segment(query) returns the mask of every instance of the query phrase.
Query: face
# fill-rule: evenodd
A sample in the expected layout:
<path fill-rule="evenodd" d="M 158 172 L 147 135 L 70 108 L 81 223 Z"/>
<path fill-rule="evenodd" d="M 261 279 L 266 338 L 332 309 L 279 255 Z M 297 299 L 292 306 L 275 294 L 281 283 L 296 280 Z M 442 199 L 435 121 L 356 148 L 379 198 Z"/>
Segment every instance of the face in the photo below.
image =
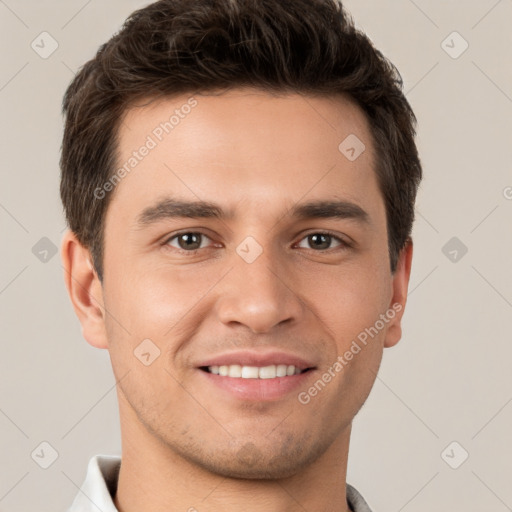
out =
<path fill-rule="evenodd" d="M 362 112 L 346 98 L 306 97 L 291 94 L 276 97 L 258 90 L 241 89 L 218 95 L 182 96 L 133 107 L 127 112 L 119 132 L 118 167 L 126 166 L 107 210 L 105 225 L 103 300 L 105 339 L 119 386 L 122 421 L 134 421 L 167 451 L 220 475 L 253 478 L 277 478 L 292 475 L 325 455 L 346 430 L 371 390 L 384 348 L 400 339 L 400 320 L 408 269 L 400 264 L 396 275 L 390 273 L 385 208 L 376 178 L 374 153 L 368 124 Z M 101 337 L 85 326 L 84 335 L 96 346 L 102 345 Z M 163 124 L 175 113 L 172 126 Z"/>

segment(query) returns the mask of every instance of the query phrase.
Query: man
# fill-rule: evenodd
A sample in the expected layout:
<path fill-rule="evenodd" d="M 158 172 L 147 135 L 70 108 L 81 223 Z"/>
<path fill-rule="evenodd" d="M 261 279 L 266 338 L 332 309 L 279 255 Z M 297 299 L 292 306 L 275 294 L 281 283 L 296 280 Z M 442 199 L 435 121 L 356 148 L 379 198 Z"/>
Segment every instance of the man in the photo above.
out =
<path fill-rule="evenodd" d="M 70 511 L 136 512 L 219 511 L 370 511 L 359 491 L 345 482 L 352 420 L 365 401 L 376 378 L 383 350 L 399 342 L 412 258 L 411 230 L 421 169 L 414 140 L 415 118 L 402 92 L 399 73 L 354 26 L 336 0 L 160 0 L 133 14 L 121 29 L 76 76 L 63 99 L 66 122 L 62 151 L 61 195 L 70 229 L 61 243 L 66 285 L 86 340 L 94 347 L 108 349 L 116 379 L 121 422 L 122 458 L 99 456 L 91 459 L 86 480 Z"/>

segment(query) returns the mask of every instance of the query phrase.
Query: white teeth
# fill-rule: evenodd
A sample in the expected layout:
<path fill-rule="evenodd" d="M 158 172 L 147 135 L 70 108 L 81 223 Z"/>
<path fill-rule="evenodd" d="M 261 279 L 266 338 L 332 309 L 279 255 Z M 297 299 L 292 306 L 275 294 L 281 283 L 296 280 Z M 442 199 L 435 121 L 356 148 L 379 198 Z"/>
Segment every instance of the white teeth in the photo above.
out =
<path fill-rule="evenodd" d="M 279 377 L 283 377 L 287 375 L 287 365 L 277 365 L 276 370 L 276 376 Z"/>
<path fill-rule="evenodd" d="M 241 377 L 244 378 L 258 378 L 259 376 L 259 371 L 258 367 L 244 366 L 242 368 Z"/>
<path fill-rule="evenodd" d="M 254 379 L 273 379 L 271 378 L 290 376 L 299 374 L 303 371 L 293 365 L 287 365 L 283 364 L 275 365 L 271 365 L 263 367 L 249 366 L 235 365 L 214 365 L 208 367 L 208 371 L 213 374 L 237 378 Z"/>
<path fill-rule="evenodd" d="M 271 366 L 261 367 L 259 370 L 259 378 L 262 379 L 268 379 L 275 378 L 276 376 L 276 366 L 274 365 L 269 365 Z"/>
<path fill-rule="evenodd" d="M 229 367 L 228 376 L 231 377 L 240 378 L 242 375 L 242 367 L 239 365 L 230 365 Z"/>

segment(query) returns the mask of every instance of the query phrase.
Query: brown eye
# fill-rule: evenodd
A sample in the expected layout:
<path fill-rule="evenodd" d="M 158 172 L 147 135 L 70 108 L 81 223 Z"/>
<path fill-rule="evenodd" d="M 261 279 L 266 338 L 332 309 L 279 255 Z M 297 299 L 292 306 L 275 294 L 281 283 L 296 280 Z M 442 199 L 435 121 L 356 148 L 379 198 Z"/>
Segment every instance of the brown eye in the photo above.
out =
<path fill-rule="evenodd" d="M 204 238 L 209 239 L 204 234 L 196 232 L 185 232 L 174 236 L 168 239 L 167 244 L 178 249 L 186 251 L 192 251 L 197 250 L 201 248 L 201 243 Z M 173 245 L 175 241 L 179 245 Z"/>
<path fill-rule="evenodd" d="M 300 246 L 304 248 L 309 248 L 321 250 L 327 250 L 333 248 L 331 245 L 333 241 L 337 241 L 338 245 L 337 247 L 347 245 L 339 238 L 329 233 L 320 233 L 313 233 L 306 236 L 303 240 L 307 241 L 309 247 Z"/>

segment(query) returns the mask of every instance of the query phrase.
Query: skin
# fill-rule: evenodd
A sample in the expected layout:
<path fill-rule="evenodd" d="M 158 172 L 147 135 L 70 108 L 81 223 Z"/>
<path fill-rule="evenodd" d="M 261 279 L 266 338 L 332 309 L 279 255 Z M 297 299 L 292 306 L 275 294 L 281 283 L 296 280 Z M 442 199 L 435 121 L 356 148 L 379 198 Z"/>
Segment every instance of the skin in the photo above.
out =
<path fill-rule="evenodd" d="M 116 505 L 121 512 L 194 511 L 347 511 L 345 486 L 351 422 L 371 391 L 384 349 L 399 342 L 412 260 L 412 242 L 402 250 L 395 274 L 390 272 L 385 207 L 376 178 L 373 146 L 367 121 L 362 111 L 345 97 L 316 97 L 291 94 L 276 96 L 255 89 L 236 89 L 221 95 L 196 95 L 197 106 L 117 185 L 105 219 L 104 280 L 97 279 L 89 252 L 70 231 L 65 234 L 62 247 L 66 286 L 86 339 L 93 346 L 109 350 L 117 383 L 123 450 Z M 274 401 L 249 401 L 238 399 L 209 384 L 196 366 L 207 358 L 232 350 L 266 350 L 271 348 L 287 351 L 313 362 L 316 369 L 308 373 L 306 385 Z M 119 132 L 119 162 L 120 166 L 174 110 L 187 102 L 188 95 L 133 106 L 127 111 Z M 136 220 L 143 210 L 165 196 L 214 202 L 233 214 L 231 218 L 167 218 L 141 227 Z M 296 392 L 308 390 L 364 330 L 395 304 L 402 308 L 306 406 L 298 401 Z M 351 218 L 293 219 L 287 212 L 300 201 L 342 199 L 357 204 L 368 213 L 368 223 Z M 356 134 L 367 149 L 352 163 L 337 148 L 348 134 Z M 150 339 L 162 353 L 147 367 L 133 353 L 143 339 Z M 254 238 L 264 252 L 249 264 L 235 250 L 248 235 Z M 177 231 L 204 234 L 194 254 L 174 235 Z M 307 236 L 327 231 L 335 235 L 319 248 Z"/>

